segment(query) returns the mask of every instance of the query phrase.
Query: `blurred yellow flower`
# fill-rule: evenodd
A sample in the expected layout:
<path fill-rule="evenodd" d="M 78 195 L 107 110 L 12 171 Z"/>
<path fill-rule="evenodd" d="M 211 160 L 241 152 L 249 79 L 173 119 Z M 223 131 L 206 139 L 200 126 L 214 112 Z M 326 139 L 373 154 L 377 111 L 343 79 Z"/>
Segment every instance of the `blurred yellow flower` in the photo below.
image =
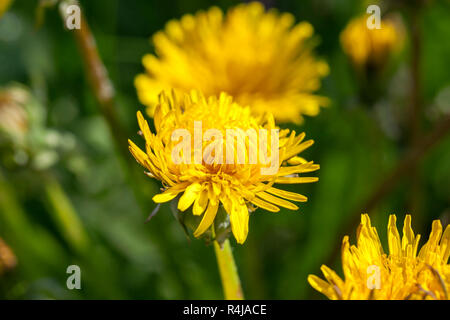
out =
<path fill-rule="evenodd" d="M 2 17 L 4 13 L 8 10 L 9 6 L 11 5 L 13 0 L 0 0 L 0 18 Z"/>
<path fill-rule="evenodd" d="M 5 242 L 0 237 L 0 275 L 9 270 L 14 268 L 17 264 L 17 261 L 15 256 L 11 249 L 7 246 Z"/>
<path fill-rule="evenodd" d="M 154 122 L 156 133 L 152 133 L 147 122 L 139 111 L 137 116 L 140 128 L 146 143 L 145 153 L 130 140 L 129 148 L 135 159 L 148 170 L 147 175 L 161 181 L 165 191 L 152 197 L 154 202 L 159 203 L 167 202 L 181 195 L 178 201 L 178 209 L 182 212 L 191 207 L 194 217 L 203 215 L 193 235 L 199 237 L 212 226 L 220 204 L 228 215 L 232 231 L 238 243 L 243 243 L 247 238 L 249 214 L 258 207 L 273 212 L 279 212 L 278 206 L 294 210 L 299 208 L 288 200 L 303 202 L 307 200 L 305 196 L 273 187 L 274 183 L 286 184 L 309 183 L 317 181 L 317 177 L 299 177 L 300 173 L 312 172 L 319 169 L 319 165 L 307 161 L 297 155 L 313 144 L 313 140 L 303 141 L 305 134 L 296 135 L 294 131 L 277 129 L 273 117 L 270 113 L 257 118 L 251 115 L 249 107 L 243 107 L 233 102 L 231 97 L 224 93 L 206 98 L 195 90 L 181 98 L 173 91 L 171 96 L 162 91 L 154 113 Z M 261 158 L 262 153 L 268 159 L 278 155 L 277 161 L 248 161 L 252 156 L 252 148 L 257 141 L 244 134 L 252 130 L 278 133 L 279 141 L 272 136 L 266 137 L 271 149 L 261 144 L 262 137 L 259 136 L 260 147 L 255 153 Z M 182 162 L 174 162 L 174 151 L 179 142 L 179 136 L 173 138 L 176 132 L 186 133 L 189 141 L 194 140 L 194 148 L 180 151 Z M 234 137 L 230 142 L 227 137 L 230 128 L 238 133 L 236 150 Z M 217 130 L 214 139 L 206 137 L 211 130 Z M 227 162 L 223 164 L 224 152 L 220 148 L 226 149 Z M 239 163 L 239 150 L 244 150 L 244 156 Z M 276 171 L 263 171 L 276 165 Z M 273 147 L 273 141 L 278 143 L 275 151 Z M 225 142 L 218 135 L 227 136 Z M 200 161 L 194 161 L 200 152 Z M 233 163 L 228 162 L 229 153 Z M 198 145 L 197 135 L 201 137 Z"/>
<path fill-rule="evenodd" d="M 380 29 L 369 29 L 367 26 L 367 16 L 361 16 L 350 21 L 346 27 L 342 32 L 340 36 L 341 46 L 354 65 L 358 68 L 364 68 L 368 66 L 373 67 L 383 67 L 388 60 L 392 52 L 398 49 L 402 46 L 403 38 L 402 32 L 399 26 L 395 23 L 388 19 L 381 20 Z"/>
<path fill-rule="evenodd" d="M 344 236 L 342 248 L 342 265 L 345 277 L 343 281 L 334 271 L 323 265 L 321 269 L 326 279 L 326 282 L 314 275 L 307 277 L 311 286 L 331 299 L 358 300 L 374 299 L 379 300 L 438 299 L 448 299 L 448 291 L 450 287 L 450 266 L 448 262 L 450 251 L 450 226 L 447 226 L 444 233 L 440 220 L 433 221 L 431 234 L 427 243 L 418 251 L 420 235 L 415 236 L 411 227 L 411 215 L 406 215 L 404 222 L 402 239 L 397 231 L 395 214 L 390 216 L 388 226 L 388 233 L 389 255 L 385 254 L 381 245 L 376 229 L 371 226 L 369 215 L 362 215 L 361 222 L 357 232 L 357 245 L 350 246 L 348 236 Z"/>
<path fill-rule="evenodd" d="M 325 106 L 329 100 L 313 93 L 320 88 L 322 77 L 329 73 L 328 65 L 323 61 L 316 60 L 312 50 L 313 27 L 309 23 L 304 22 L 294 25 L 294 17 L 288 13 L 281 14 L 274 10 L 266 11 L 261 3 L 255 2 L 248 4 L 242 4 L 230 9 L 225 15 L 218 7 L 212 7 L 207 12 L 201 11 L 194 15 L 188 14 L 177 20 L 168 22 L 164 31 L 157 32 L 153 37 L 156 55 L 147 54 L 142 59 L 147 73 L 136 76 L 135 83 L 140 101 L 148 107 L 147 112 L 152 117 L 159 92 L 164 89 L 174 89 L 187 93 L 193 89 L 199 90 L 207 96 L 218 95 L 222 92 L 229 94 L 241 105 L 249 105 L 253 113 L 259 115 L 268 111 L 272 113 L 277 121 L 301 123 L 303 119 L 302 115 L 315 116 L 319 113 L 320 106 Z"/>

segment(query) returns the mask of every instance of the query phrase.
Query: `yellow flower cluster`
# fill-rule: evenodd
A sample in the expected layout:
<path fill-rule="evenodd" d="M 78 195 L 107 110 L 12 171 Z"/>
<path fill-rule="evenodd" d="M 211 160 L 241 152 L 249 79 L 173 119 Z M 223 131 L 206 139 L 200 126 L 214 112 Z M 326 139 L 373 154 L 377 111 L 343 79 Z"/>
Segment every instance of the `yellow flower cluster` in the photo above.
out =
<path fill-rule="evenodd" d="M 257 118 L 252 115 L 248 107 L 243 107 L 233 102 L 231 97 L 224 93 L 217 97 L 213 96 L 206 98 L 199 92 L 194 91 L 189 94 L 178 95 L 173 91 L 171 96 L 162 91 L 154 113 L 155 133 L 151 132 L 148 123 L 139 111 L 138 120 L 141 131 L 146 143 L 144 151 L 129 140 L 129 148 L 137 162 L 147 169 L 149 176 L 161 181 L 164 187 L 164 192 L 153 197 L 154 201 L 158 203 L 168 202 L 180 195 L 177 208 L 184 213 L 190 207 L 194 216 L 203 216 L 194 234 L 197 238 L 213 225 L 220 204 L 228 214 L 232 231 L 238 243 L 242 243 L 246 240 L 250 213 L 257 207 L 273 212 L 279 211 L 279 207 L 297 210 L 297 206 L 288 200 L 302 202 L 308 200 L 305 196 L 275 188 L 274 184 L 308 183 L 318 181 L 317 177 L 304 177 L 298 175 L 318 170 L 320 166 L 296 156 L 301 152 L 313 144 L 313 140 L 303 141 L 305 134 L 296 135 L 294 131 L 277 129 L 272 115 L 267 114 Z M 252 145 L 256 142 L 243 134 L 250 129 L 257 131 L 264 129 L 268 132 L 274 130 L 279 133 L 278 150 L 271 149 L 272 144 L 270 138 L 266 148 L 279 155 L 275 171 L 270 174 L 262 174 L 261 168 L 269 166 L 268 162 L 260 161 L 251 164 L 248 160 L 252 153 Z M 207 139 L 206 135 L 209 129 L 217 130 L 225 138 L 227 129 L 237 129 L 238 135 L 236 141 L 243 137 L 241 146 L 245 151 L 244 161 L 230 163 L 218 160 L 223 156 L 223 152 L 206 152 L 206 150 L 219 150 L 214 147 L 219 143 L 227 153 L 231 150 L 233 159 L 237 158 L 239 147 L 229 149 L 230 140 Z M 178 164 L 174 160 L 174 148 L 180 143 L 179 139 L 173 140 L 173 135 L 178 129 L 187 131 L 194 147 L 183 153 L 184 148 L 179 155 L 185 160 Z M 196 122 L 201 122 L 201 138 L 199 147 L 195 148 Z M 198 151 L 202 151 L 200 162 L 191 161 Z M 265 153 L 268 157 L 269 150 L 258 149 L 257 154 Z M 261 146 L 259 137 L 256 143 Z"/>
<path fill-rule="evenodd" d="M 313 94 L 320 88 L 321 80 L 328 72 L 328 65 L 314 57 L 312 50 L 313 27 L 309 23 L 304 22 L 294 25 L 294 17 L 288 13 L 281 14 L 274 10 L 266 11 L 260 2 L 247 3 L 231 8 L 225 15 L 218 7 L 213 7 L 205 12 L 201 11 L 194 15 L 188 14 L 177 20 L 169 21 L 164 31 L 157 32 L 153 37 L 156 55 L 148 54 L 143 57 L 143 64 L 147 72 L 136 77 L 135 83 L 140 101 L 148 107 L 148 114 L 152 117 L 158 94 L 163 90 L 175 90 L 186 93 L 193 89 L 201 91 L 205 96 L 217 96 L 222 92 L 229 94 L 241 105 L 249 105 L 253 113 L 259 115 L 270 111 L 277 121 L 301 123 L 304 115 L 315 116 L 319 113 L 320 106 L 324 106 L 329 102 L 326 98 Z"/>
<path fill-rule="evenodd" d="M 439 220 L 435 220 L 427 243 L 418 252 L 420 235 L 415 235 L 411 227 L 411 216 L 407 215 L 404 222 L 402 239 L 397 231 L 395 214 L 390 216 L 388 226 L 388 234 L 389 254 L 384 253 L 376 229 L 372 227 L 368 215 L 362 215 L 357 234 L 357 245 L 350 245 L 348 236 L 344 237 L 342 248 L 342 266 L 345 278 L 341 279 L 333 270 L 324 265 L 320 267 L 327 281 L 321 279 L 314 275 L 309 275 L 308 280 L 311 286 L 331 299 L 354 300 L 364 300 L 368 299 L 381 300 L 436 299 L 449 299 L 448 293 L 450 289 L 450 266 L 448 262 L 450 254 L 450 226 L 447 226 L 444 232 Z"/>

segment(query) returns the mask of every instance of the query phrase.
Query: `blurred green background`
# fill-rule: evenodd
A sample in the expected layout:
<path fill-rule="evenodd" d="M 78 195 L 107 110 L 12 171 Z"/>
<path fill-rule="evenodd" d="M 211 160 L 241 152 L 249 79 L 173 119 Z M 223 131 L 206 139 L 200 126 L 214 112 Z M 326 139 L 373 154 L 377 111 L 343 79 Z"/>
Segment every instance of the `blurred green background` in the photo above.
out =
<path fill-rule="evenodd" d="M 84 73 L 82 60 L 71 32 L 64 29 L 57 7 L 46 8 L 39 27 L 37 16 L 38 1 L 16 0 L 10 9 L 0 20 L 0 88 L 15 83 L 26 85 L 33 94 L 33 138 L 26 153 L 3 142 L 0 157 L 0 235 L 17 257 L 17 267 L 0 276 L 0 299 L 223 299 L 222 291 L 213 248 L 196 239 L 188 240 L 166 204 L 147 225 L 144 221 L 155 206 L 150 199 L 158 191 L 159 183 L 146 177 L 137 163 L 123 161 L 115 149 L 110 133 Z M 331 71 L 319 92 L 332 100 L 332 105 L 322 110 L 319 116 L 307 119 L 298 129 L 317 142 L 303 154 L 321 166 L 319 183 L 289 187 L 309 197 L 298 212 L 283 210 L 275 214 L 259 210 L 251 216 L 248 239 L 242 246 L 232 242 L 245 296 L 250 299 L 299 299 L 322 298 L 306 281 L 308 273 L 320 274 L 320 264 L 330 263 L 330 256 L 340 244 L 348 225 L 373 190 L 408 149 L 408 110 L 411 103 L 411 76 L 410 13 L 408 7 L 396 11 L 403 16 L 406 34 L 405 48 L 390 64 L 382 79 L 382 91 L 370 104 L 361 97 L 360 83 L 339 44 L 339 35 L 350 19 L 365 12 L 368 3 L 361 1 L 316 0 L 306 1 L 273 0 L 264 2 L 269 6 L 293 13 L 298 21 L 308 20 L 314 26 L 318 40 L 317 54 L 328 61 Z M 225 9 L 240 1 L 85 0 L 80 2 L 97 42 L 100 53 L 116 90 L 116 110 L 128 136 L 137 141 L 136 111 L 143 109 L 137 98 L 133 82 L 135 75 L 143 71 L 141 57 L 154 49 L 148 39 L 170 19 L 217 5 Z M 418 168 L 414 190 L 408 173 L 370 213 L 384 244 L 388 214 L 396 213 L 400 228 L 406 213 L 412 213 L 414 231 L 427 237 L 433 219 L 439 218 L 447 225 L 450 214 L 450 137 L 448 136 L 426 155 Z M 450 53 L 450 1 L 431 1 L 419 11 L 421 40 L 420 77 L 423 110 L 420 122 L 423 134 L 432 130 L 437 121 L 450 113 L 450 76 L 448 64 Z M 82 290 L 66 289 L 67 267 L 73 264 L 80 265 Z M 333 259 L 333 265 L 341 274 L 339 259 Z M 351 234 L 352 242 L 356 231 L 356 225 Z"/>

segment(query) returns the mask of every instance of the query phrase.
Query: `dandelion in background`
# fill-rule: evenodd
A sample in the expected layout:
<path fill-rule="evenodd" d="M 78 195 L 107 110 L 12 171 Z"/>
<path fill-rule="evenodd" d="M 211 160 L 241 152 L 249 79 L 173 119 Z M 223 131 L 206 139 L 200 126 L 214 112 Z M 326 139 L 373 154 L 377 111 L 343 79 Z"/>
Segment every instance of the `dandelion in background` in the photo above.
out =
<path fill-rule="evenodd" d="M 217 97 L 213 96 L 206 98 L 200 93 L 194 91 L 189 95 L 185 94 L 183 98 L 178 98 L 174 91 L 171 96 L 162 92 L 154 113 L 154 123 L 156 132 L 152 133 L 147 122 L 139 111 L 138 116 L 139 125 L 146 143 L 145 152 L 129 140 L 129 148 L 135 159 L 148 170 L 148 175 L 162 182 L 165 191 L 152 197 L 155 202 L 162 203 L 177 199 L 178 210 L 183 212 L 192 207 L 192 214 L 201 218 L 194 230 L 194 236 L 199 237 L 212 226 L 220 208 L 226 212 L 224 222 L 228 217 L 232 232 L 238 243 L 244 243 L 247 237 L 249 216 L 257 207 L 273 212 L 278 212 L 280 207 L 297 210 L 297 206 L 288 200 L 302 202 L 308 200 L 305 196 L 273 187 L 277 183 L 285 184 L 308 183 L 317 181 L 318 177 L 303 177 L 298 174 L 317 171 L 320 166 L 297 156 L 301 152 L 313 144 L 313 140 L 303 141 L 305 134 L 296 135 L 294 131 L 279 130 L 278 150 L 259 150 L 258 154 L 267 151 L 267 155 L 276 151 L 280 158 L 276 165 L 276 172 L 269 174 L 263 174 L 261 169 L 270 166 L 260 161 L 253 164 L 247 159 L 251 156 L 252 139 L 244 138 L 245 161 L 232 163 L 218 161 L 221 154 L 212 152 L 212 159 L 202 157 L 200 162 L 188 161 L 176 164 L 173 158 L 173 149 L 179 142 L 171 138 L 176 129 L 185 129 L 193 138 L 195 134 L 195 122 L 202 122 L 201 134 L 205 135 L 209 129 L 215 129 L 225 137 L 227 129 L 240 129 L 242 134 L 249 129 L 265 129 L 269 132 L 276 127 L 273 118 L 270 114 L 256 118 L 251 115 L 250 109 L 233 102 L 231 97 L 224 93 Z M 206 150 L 218 143 L 223 145 L 224 154 L 230 150 L 227 145 L 230 140 L 217 140 L 209 141 L 204 137 L 200 140 L 201 150 Z M 182 154 L 185 160 L 194 159 L 198 149 L 192 148 L 188 154 Z M 235 159 L 238 155 L 234 153 L 231 158 Z M 272 148 L 271 142 L 265 147 Z M 238 146 L 233 152 L 239 151 Z"/>
<path fill-rule="evenodd" d="M 242 4 L 232 8 L 225 14 L 218 7 L 213 7 L 206 11 L 184 15 L 181 19 L 168 22 L 164 31 L 157 32 L 152 38 L 155 48 L 155 55 L 147 54 L 142 59 L 147 73 L 136 76 L 135 83 L 140 101 L 148 107 L 148 114 L 152 117 L 159 92 L 164 89 L 174 89 L 187 93 L 193 89 L 199 90 L 207 96 L 217 96 L 222 92 L 229 94 L 241 105 L 250 105 L 253 113 L 259 115 L 268 111 L 272 113 L 277 121 L 301 123 L 304 115 L 315 116 L 319 113 L 320 107 L 327 105 L 328 99 L 314 94 L 321 87 L 321 79 L 330 72 L 325 61 L 317 60 L 313 52 L 313 27 L 307 22 L 295 23 L 293 15 L 288 13 L 279 13 L 274 10 L 266 11 L 261 3 L 255 2 L 248 4 Z"/>
<path fill-rule="evenodd" d="M 418 251 L 420 235 L 415 236 L 411 227 L 411 215 L 406 215 L 404 222 L 402 239 L 397 231 L 395 214 L 390 216 L 388 226 L 388 234 L 389 254 L 384 253 L 376 229 L 371 226 L 369 215 L 361 215 L 361 223 L 357 231 L 357 245 L 350 245 L 348 236 L 344 237 L 342 247 L 342 266 L 344 273 L 344 279 L 340 278 L 334 271 L 323 265 L 321 269 L 325 277 L 325 281 L 314 275 L 309 275 L 308 280 L 311 286 L 331 299 L 358 300 L 372 299 L 381 300 L 436 299 L 448 299 L 448 291 L 450 287 L 450 266 L 448 262 L 450 251 L 450 226 L 447 226 L 444 232 L 439 220 L 433 221 L 432 230 L 427 243 Z"/>
<path fill-rule="evenodd" d="M 76 149 L 75 140 L 72 134 L 65 132 L 60 132 L 48 127 L 47 122 L 47 110 L 32 93 L 30 89 L 20 84 L 14 84 L 3 87 L 0 87 L 0 148 L 2 151 L 0 154 L 4 158 L 13 158 L 13 163 L 21 166 L 30 165 L 35 169 L 42 170 L 47 169 Z"/>
<path fill-rule="evenodd" d="M 340 40 L 343 50 L 357 70 L 366 72 L 367 69 L 380 70 L 386 65 L 393 52 L 397 51 L 402 47 L 404 35 L 400 23 L 391 19 L 385 19 L 381 20 L 379 29 L 375 28 L 371 29 L 367 28 L 367 16 L 365 15 L 350 21 L 346 27 L 342 32 L 340 36 Z"/>

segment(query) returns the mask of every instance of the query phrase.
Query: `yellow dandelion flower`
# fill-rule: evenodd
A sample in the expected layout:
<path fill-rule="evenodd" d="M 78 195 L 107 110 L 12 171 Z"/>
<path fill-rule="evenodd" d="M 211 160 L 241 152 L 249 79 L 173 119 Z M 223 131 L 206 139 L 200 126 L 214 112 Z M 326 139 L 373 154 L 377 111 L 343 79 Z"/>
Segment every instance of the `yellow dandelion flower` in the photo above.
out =
<path fill-rule="evenodd" d="M 249 4 L 242 4 L 230 9 L 225 15 L 218 7 L 212 7 L 207 12 L 201 11 L 194 15 L 188 14 L 177 20 L 168 22 L 164 31 L 157 32 L 152 38 L 155 48 L 156 55 L 147 54 L 143 58 L 143 64 L 147 73 L 136 76 L 135 83 L 140 101 L 148 107 L 147 112 L 152 117 L 159 92 L 164 89 L 174 89 L 187 93 L 194 89 L 201 91 L 207 96 L 218 95 L 222 92 L 230 93 L 240 105 L 250 105 L 254 113 L 259 115 L 268 111 L 272 113 L 277 121 L 301 123 L 303 115 L 316 116 L 320 108 L 328 103 L 327 99 L 314 94 L 320 87 L 322 77 L 328 74 L 328 65 L 323 61 L 317 61 L 312 52 L 313 46 L 311 39 L 313 35 L 313 28 L 309 23 L 304 22 L 294 25 L 294 17 L 288 13 L 281 14 L 274 10 L 266 11 L 261 3 L 254 2 Z"/>
<path fill-rule="evenodd" d="M 402 32 L 400 26 L 392 20 L 386 19 L 381 20 L 379 29 L 369 29 L 367 25 L 367 16 L 361 16 L 350 21 L 346 27 L 342 32 L 340 36 L 341 45 L 343 50 L 357 68 L 364 68 L 368 66 L 373 67 L 382 67 L 387 61 L 393 51 L 397 50 L 401 47 L 403 38 Z"/>
<path fill-rule="evenodd" d="M 201 218 L 193 236 L 199 237 L 210 228 L 216 217 L 219 206 L 224 209 L 231 225 L 231 230 L 239 244 L 247 239 L 249 214 L 257 207 L 273 212 L 278 212 L 280 207 L 297 210 L 297 206 L 288 200 L 302 202 L 308 200 L 305 196 L 273 187 L 274 183 L 287 184 L 317 182 L 317 177 L 299 177 L 300 173 L 314 172 L 320 166 L 297 156 L 301 152 L 313 144 L 313 140 L 303 141 L 305 134 L 296 135 L 294 131 L 280 130 L 275 127 L 273 116 L 269 114 L 256 118 L 251 113 L 249 107 L 243 107 L 233 102 L 231 97 L 224 93 L 206 98 L 198 92 L 192 91 L 181 98 L 173 91 L 171 96 L 162 91 L 154 115 L 155 133 L 151 132 L 148 123 L 138 111 L 138 122 L 146 144 L 145 152 L 129 140 L 129 148 L 136 161 L 148 170 L 148 175 L 162 182 L 165 191 L 154 196 L 153 201 L 157 203 L 168 202 L 180 195 L 178 202 L 178 209 L 183 212 L 192 207 L 192 214 Z M 262 135 L 253 140 L 251 132 L 277 132 L 279 139 Z M 178 149 L 180 143 L 180 132 L 186 136 L 186 140 L 195 147 Z M 228 139 L 228 134 L 233 128 L 237 138 Z M 258 161 L 250 160 L 257 154 Z M 267 138 L 267 145 L 261 142 Z M 209 133 L 215 132 L 214 139 Z"/>
<path fill-rule="evenodd" d="M 448 299 L 448 291 L 450 287 L 450 266 L 448 262 L 450 251 L 450 226 L 447 226 L 444 233 L 440 220 L 433 221 L 431 234 L 427 243 L 419 250 L 420 235 L 415 235 L 411 227 L 411 215 L 406 215 L 404 222 L 402 239 L 396 227 L 396 215 L 390 215 L 388 226 L 388 234 L 389 254 L 385 254 L 376 230 L 371 224 L 369 216 L 365 214 L 361 218 L 361 223 L 357 232 L 357 245 L 350 245 L 348 236 L 344 236 L 342 248 L 342 263 L 344 274 L 344 281 L 334 271 L 324 265 L 320 268 L 326 278 L 326 282 L 313 274 L 307 278 L 311 286 L 331 299 L 358 300 L 374 299 L 379 300 L 438 299 Z"/>

